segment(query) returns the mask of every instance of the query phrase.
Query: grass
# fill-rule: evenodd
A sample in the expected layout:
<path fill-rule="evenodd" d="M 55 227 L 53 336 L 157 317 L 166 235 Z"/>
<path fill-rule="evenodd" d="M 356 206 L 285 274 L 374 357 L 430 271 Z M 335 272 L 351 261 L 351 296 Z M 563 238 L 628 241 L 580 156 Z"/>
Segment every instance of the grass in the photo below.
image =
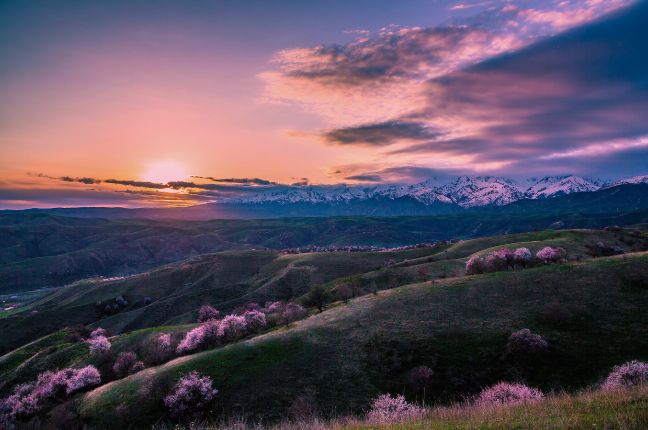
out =
<path fill-rule="evenodd" d="M 641 386 L 629 390 L 615 391 L 586 390 L 572 395 L 564 393 L 550 395 L 540 402 L 521 405 L 504 405 L 488 407 L 476 407 L 460 403 L 449 406 L 431 407 L 422 419 L 409 422 L 385 424 L 371 424 L 358 417 L 345 417 L 323 420 L 315 418 L 293 421 L 287 420 L 275 425 L 264 426 L 234 419 L 222 424 L 196 423 L 186 427 L 169 425 L 164 423 L 154 426 L 154 430 L 168 430 L 172 428 L 179 430 L 284 430 L 523 430 L 545 430 L 554 429 L 577 430 L 594 429 L 613 430 L 642 430 L 648 427 L 648 386 Z"/>
<path fill-rule="evenodd" d="M 608 392 L 596 390 L 588 390 L 575 395 L 564 394 L 552 395 L 540 402 L 523 405 L 505 405 L 487 408 L 462 405 L 436 408 L 429 411 L 425 419 L 417 422 L 379 426 L 362 424 L 341 427 L 348 430 L 417 430 L 428 429 L 443 430 L 466 429 L 494 430 L 505 429 L 613 429 L 636 430 L 648 428 L 648 387 L 644 386 L 629 390 Z"/>
<path fill-rule="evenodd" d="M 312 286 L 341 277 L 373 270 L 393 258 L 400 260 L 419 257 L 435 252 L 429 248 L 396 252 L 350 253 L 334 253 L 283 255 L 269 251 L 233 251 L 208 254 L 138 275 L 115 281 L 79 281 L 62 288 L 13 314 L 11 318 L 0 318 L 0 327 L 5 333 L 0 339 L 0 353 L 72 324 L 96 324 L 118 333 L 162 325 L 187 323 L 195 321 L 197 309 L 204 303 L 210 303 L 225 311 L 247 302 L 263 302 L 303 295 Z M 95 306 L 96 302 L 109 303 L 122 294 L 132 304 L 114 316 L 103 315 Z M 133 305 L 138 300 L 143 300 L 146 296 L 156 298 L 155 302 L 145 307 Z"/>
<path fill-rule="evenodd" d="M 648 253 L 639 253 L 591 260 L 587 254 L 587 245 L 600 240 L 630 250 L 642 244 L 626 233 L 576 230 L 535 232 L 463 241 L 439 248 L 387 253 L 322 253 L 282 255 L 267 251 L 226 252 L 206 255 L 125 280 L 100 283 L 78 283 L 41 300 L 24 315 L 0 319 L 4 337 L 58 329 L 57 325 L 84 322 L 114 330 L 112 353 L 135 351 L 142 357 L 148 341 L 163 331 L 178 337 L 189 328 L 199 305 L 210 301 L 225 310 L 238 303 L 276 298 L 287 285 L 297 294 L 306 273 L 310 284 L 322 283 L 332 288 L 339 281 L 352 279 L 381 291 L 331 306 L 326 311 L 299 322 L 238 343 L 179 358 L 99 388 L 78 399 L 82 422 L 104 428 L 147 427 L 166 415 L 161 399 L 181 375 L 194 369 L 212 377 L 220 392 L 212 417 L 242 416 L 272 421 L 283 420 L 292 403 L 300 396 L 314 398 L 324 416 L 354 415 L 366 408 L 370 399 L 380 393 L 403 393 L 412 401 L 421 400 L 421 393 L 413 392 L 406 384 L 408 370 L 426 364 L 436 372 L 425 399 L 447 405 L 500 380 L 522 381 L 548 392 L 566 390 L 572 392 L 597 383 L 614 365 L 633 359 L 648 360 Z M 110 365 L 92 361 L 84 344 L 65 341 L 66 329 L 37 340 L 0 357 L 0 392 L 16 383 L 31 380 L 42 370 L 85 364 Z M 566 246 L 573 260 L 566 264 L 464 277 L 462 267 L 470 254 L 504 246 L 538 249 L 546 244 Z M 517 362 L 502 356 L 509 333 L 526 326 L 549 340 L 550 352 L 540 361 Z M 121 293 L 130 298 L 156 291 L 166 295 L 151 305 L 97 320 L 94 300 Z M 432 281 L 420 282 L 420 270 L 425 269 Z M 383 262 L 395 260 L 393 267 L 382 268 Z"/>
<path fill-rule="evenodd" d="M 418 397 L 406 387 L 405 378 L 408 370 L 417 365 L 427 364 L 435 370 L 434 382 L 428 392 L 428 398 L 441 402 L 453 402 L 499 380 L 522 380 L 545 391 L 581 389 L 597 382 L 615 365 L 634 358 L 648 359 L 648 316 L 644 311 L 648 305 L 647 283 L 627 283 L 626 273 L 648 281 L 648 253 L 563 265 L 445 280 L 408 286 L 361 297 L 283 329 L 240 343 L 188 356 L 110 384 L 86 396 L 82 403 L 82 415 L 88 422 L 107 427 L 112 417 L 110 412 L 122 403 L 148 412 L 138 415 L 137 426 L 150 424 L 149 417 L 165 416 L 161 398 L 140 398 L 140 388 L 151 381 L 173 381 L 189 369 L 196 369 L 214 378 L 215 386 L 221 390 L 215 416 L 226 414 L 258 414 L 267 419 L 282 419 L 295 398 L 306 393 L 314 396 L 323 413 L 343 415 L 365 409 L 369 398 L 383 392 L 404 392 L 412 401 Z M 551 344 L 551 352 L 539 362 L 513 363 L 501 357 L 510 331 L 528 327 L 544 336 Z M 554 306 L 563 306 L 564 315 L 555 320 Z"/>
<path fill-rule="evenodd" d="M 66 337 L 69 331 L 64 329 L 39 339 L 0 357 L 0 393 L 5 393 L 10 387 L 19 383 L 28 382 L 36 379 L 37 375 L 45 370 L 69 367 L 81 362 L 87 357 L 87 346 L 83 344 L 77 344 L 67 341 Z"/>

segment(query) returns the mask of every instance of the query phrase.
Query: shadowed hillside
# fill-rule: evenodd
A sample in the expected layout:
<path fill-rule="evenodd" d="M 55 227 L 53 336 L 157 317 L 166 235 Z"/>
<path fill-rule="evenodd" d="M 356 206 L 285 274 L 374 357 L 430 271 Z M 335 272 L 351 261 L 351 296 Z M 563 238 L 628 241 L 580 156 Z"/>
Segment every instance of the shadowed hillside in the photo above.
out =
<path fill-rule="evenodd" d="M 270 420 L 282 419 L 297 397 L 309 397 L 323 414 L 355 414 L 365 409 L 370 399 L 383 392 L 404 393 L 412 400 L 422 398 L 406 383 L 410 369 L 424 364 L 434 370 L 434 377 L 425 394 L 429 402 L 444 403 L 458 400 L 500 380 L 522 381 L 545 391 L 576 390 L 599 382 L 613 365 L 635 358 L 648 359 L 648 346 L 642 333 L 648 322 L 643 311 L 648 304 L 648 254 L 640 253 L 593 259 L 593 247 L 602 242 L 628 253 L 646 245 L 644 237 L 622 231 L 575 230 L 538 232 L 475 239 L 433 248 L 387 253 L 318 253 L 281 255 L 264 251 L 227 252 L 208 255 L 135 277 L 103 283 L 79 283 L 60 290 L 3 320 L 5 338 L 33 329 L 35 333 L 47 330 L 37 322 L 59 320 L 60 324 L 48 326 L 50 331 L 76 323 L 78 315 L 92 316 L 98 302 L 120 295 L 132 301 L 158 290 L 160 295 L 150 304 L 109 315 L 93 315 L 94 326 L 111 329 L 112 356 L 123 351 L 136 351 L 145 361 L 152 341 L 161 333 L 170 333 L 177 342 L 194 324 L 197 308 L 206 301 L 226 312 L 241 303 L 279 299 L 289 285 L 294 298 L 306 293 L 309 286 L 321 285 L 334 291 L 338 285 L 354 281 L 359 287 L 353 300 L 333 303 L 322 314 L 311 309 L 311 317 L 237 343 L 184 356 L 98 388 L 82 398 L 75 396 L 83 421 L 103 427 L 120 427 L 127 423 L 146 426 L 167 414 L 160 398 L 180 376 L 193 369 L 212 377 L 219 392 L 214 418 L 243 414 Z M 94 364 L 104 369 L 101 359 L 88 356 L 88 346 L 78 341 L 77 329 L 65 328 L 0 357 L 1 392 L 18 382 L 30 381 L 46 369 Z M 485 254 L 500 247 L 528 247 L 534 251 L 548 245 L 568 249 L 568 263 L 464 277 L 462 267 L 469 256 Z M 509 334 L 524 327 L 542 335 L 551 346 L 542 359 L 519 361 L 504 354 Z M 120 421 L 114 421 L 113 408 L 121 409 Z M 421 269 L 426 269 L 427 282 L 420 282 Z M 152 393 L 143 387 L 146 383 L 157 387 Z"/>
<path fill-rule="evenodd" d="M 360 245 L 391 247 L 452 239 L 462 239 L 537 230 L 575 228 L 600 228 L 610 225 L 628 225 L 648 222 L 648 210 L 607 214 L 598 209 L 590 213 L 567 207 L 556 211 L 543 211 L 530 215 L 527 210 L 519 211 L 484 213 L 469 213 L 429 217 L 402 217 L 380 218 L 362 217 L 273 219 L 267 220 L 223 220 L 201 221 L 157 220 L 115 220 L 60 217 L 40 212 L 5 212 L 0 214 L 0 293 L 25 291 L 48 287 L 57 287 L 85 278 L 99 276 L 125 276 L 209 252 L 248 249 L 281 249 L 308 246 L 337 246 Z M 551 199 L 554 204 L 561 198 Z"/>
<path fill-rule="evenodd" d="M 368 399 L 382 392 L 403 392 L 406 372 L 416 365 L 426 364 L 435 370 L 435 379 L 427 395 L 438 400 L 457 400 L 499 380 L 521 380 L 548 391 L 561 388 L 571 390 L 595 383 L 615 364 L 634 358 L 648 358 L 648 344 L 641 333 L 648 322 L 644 310 L 647 305 L 648 255 L 642 254 L 565 265 L 455 279 L 409 286 L 359 298 L 297 323 L 287 331 L 278 331 L 241 343 L 180 358 L 161 367 L 147 370 L 89 393 L 82 403 L 82 415 L 101 425 L 109 425 L 107 412 L 121 404 L 137 406 L 137 421 L 144 425 L 147 417 L 162 414 L 160 400 L 140 398 L 137 392 L 142 383 L 153 378 L 175 378 L 191 369 L 212 376 L 220 390 L 219 406 L 229 413 L 253 411 L 269 418 L 280 418 L 297 396 L 310 391 L 323 411 L 353 412 L 366 407 Z M 544 335 L 552 347 L 549 355 L 539 362 L 512 363 L 502 358 L 508 334 L 524 326 Z"/>

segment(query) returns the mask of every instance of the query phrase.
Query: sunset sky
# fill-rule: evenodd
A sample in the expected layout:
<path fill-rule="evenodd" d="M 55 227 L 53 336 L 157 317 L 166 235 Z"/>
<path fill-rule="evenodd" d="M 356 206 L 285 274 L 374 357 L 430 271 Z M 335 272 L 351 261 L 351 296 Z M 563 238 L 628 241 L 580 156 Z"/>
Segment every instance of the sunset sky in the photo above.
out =
<path fill-rule="evenodd" d="M 435 175 L 489 175 L 519 178 L 570 173 L 613 179 L 648 173 L 648 4 L 626 0 L 466 0 L 364 0 L 62 1 L 3 0 L 0 6 L 0 208 L 71 206 L 134 206 L 195 204 L 281 184 L 373 184 L 385 182 L 414 182 Z"/>

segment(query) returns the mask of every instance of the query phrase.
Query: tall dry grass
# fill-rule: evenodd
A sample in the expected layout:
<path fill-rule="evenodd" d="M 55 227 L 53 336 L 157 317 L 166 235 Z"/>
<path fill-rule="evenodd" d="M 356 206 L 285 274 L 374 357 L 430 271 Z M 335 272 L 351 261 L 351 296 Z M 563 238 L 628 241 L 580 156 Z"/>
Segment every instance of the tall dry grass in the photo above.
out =
<path fill-rule="evenodd" d="M 152 430 L 349 430 L 411 430 L 434 429 L 444 430 L 457 429 L 562 429 L 573 430 L 588 429 L 643 430 L 648 429 L 648 384 L 628 390 L 605 391 L 601 390 L 587 390 L 574 395 L 563 393 L 549 395 L 544 400 L 532 403 L 516 405 L 476 406 L 467 403 L 459 403 L 449 406 L 441 406 L 427 409 L 424 418 L 416 421 L 390 424 L 372 424 L 361 418 L 353 417 L 340 417 L 326 420 L 317 418 L 307 420 L 285 421 L 270 426 L 252 422 L 240 417 L 232 418 L 226 422 L 218 424 L 208 423 L 195 423 L 184 426 L 180 425 L 162 424 L 154 426 Z"/>

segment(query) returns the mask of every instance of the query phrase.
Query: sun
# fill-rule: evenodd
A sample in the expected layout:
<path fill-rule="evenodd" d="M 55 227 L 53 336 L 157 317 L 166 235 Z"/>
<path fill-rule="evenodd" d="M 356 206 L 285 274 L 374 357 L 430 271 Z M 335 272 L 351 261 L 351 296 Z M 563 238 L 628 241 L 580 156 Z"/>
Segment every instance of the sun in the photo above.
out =
<path fill-rule="evenodd" d="M 160 183 L 165 184 L 169 182 L 188 180 L 189 175 L 187 170 L 183 164 L 174 160 L 158 160 L 150 163 L 145 171 L 142 175 L 142 180 L 149 182 Z"/>

